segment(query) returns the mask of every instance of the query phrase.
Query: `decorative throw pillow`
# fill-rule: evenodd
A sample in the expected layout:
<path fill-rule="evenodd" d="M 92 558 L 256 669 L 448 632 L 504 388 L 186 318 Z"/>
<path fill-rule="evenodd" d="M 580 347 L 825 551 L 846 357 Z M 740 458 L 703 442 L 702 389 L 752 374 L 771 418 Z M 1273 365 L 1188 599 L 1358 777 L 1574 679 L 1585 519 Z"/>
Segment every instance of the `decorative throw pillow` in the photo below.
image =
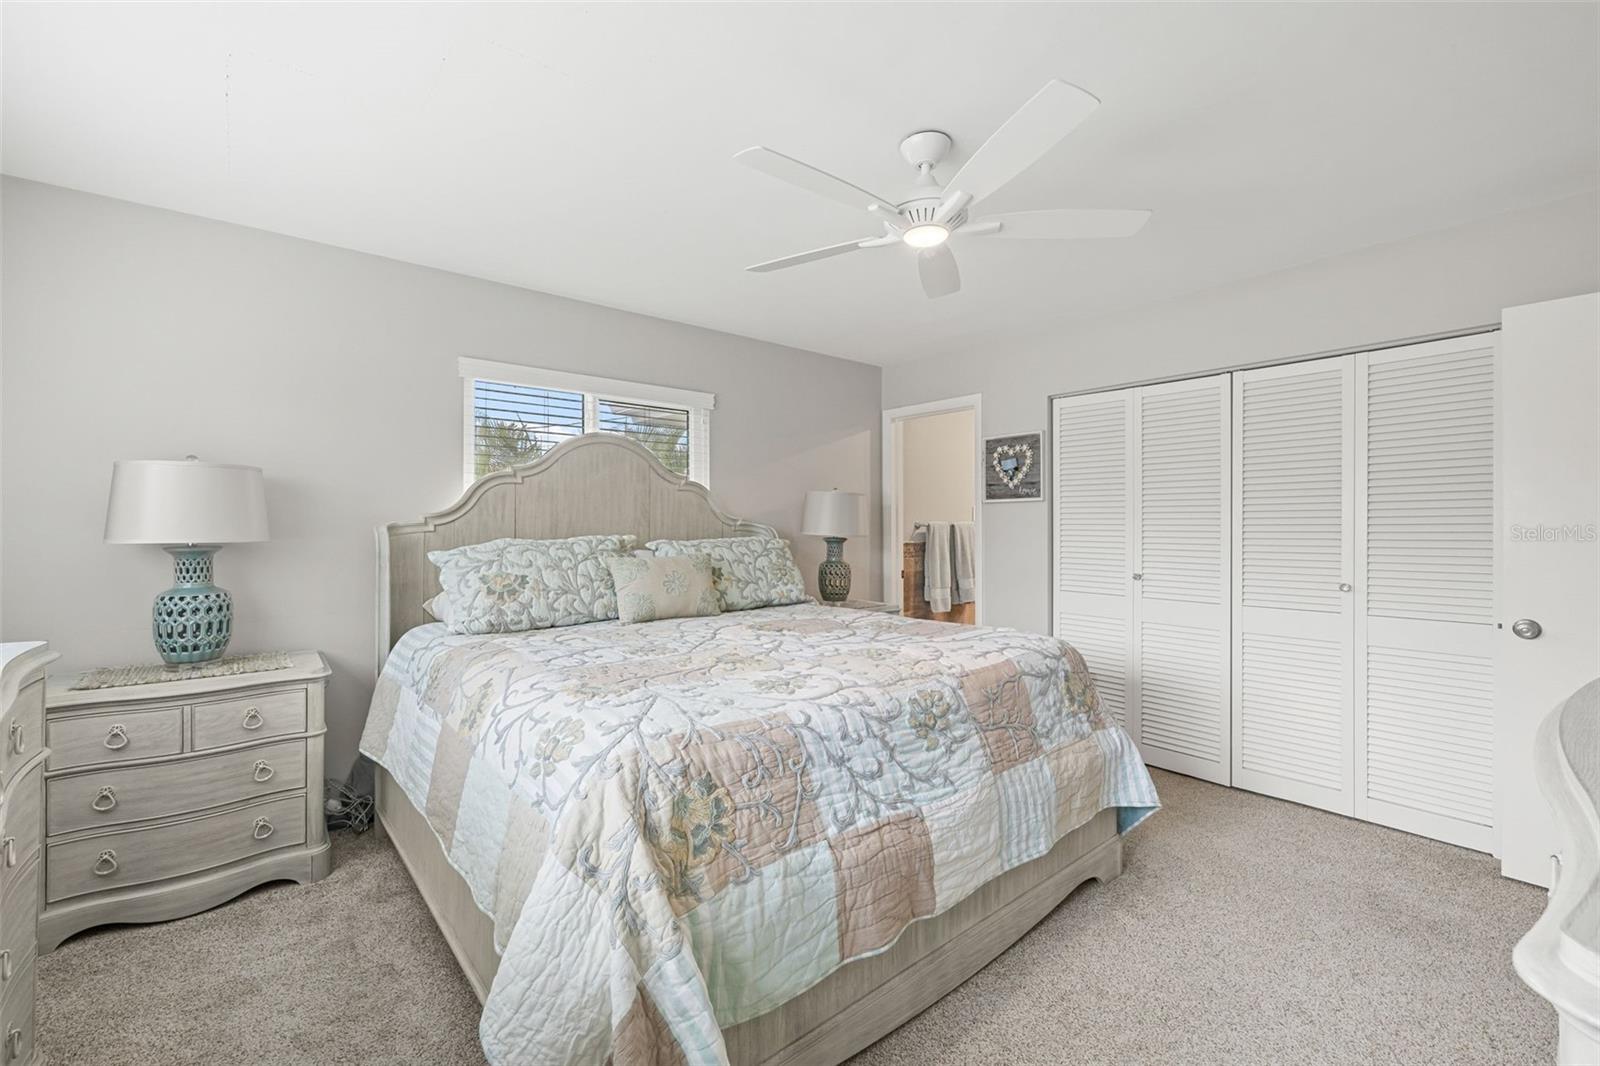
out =
<path fill-rule="evenodd" d="M 704 555 L 709 557 L 716 572 L 716 584 L 725 612 L 804 602 L 808 600 L 803 579 L 786 541 L 775 537 L 750 536 L 693 540 L 656 540 L 647 545 L 660 557 Z"/>
<path fill-rule="evenodd" d="M 600 535 L 551 540 L 499 539 L 483 543 L 428 553 L 428 559 L 438 567 L 443 599 L 430 600 L 429 609 L 455 633 L 478 634 L 509 632 L 574 625 L 617 617 L 614 587 L 604 559 L 634 550 L 638 539 L 629 535 Z"/>
<path fill-rule="evenodd" d="M 705 616 L 720 613 L 720 599 L 715 587 L 712 562 L 705 554 L 666 558 L 655 557 L 645 558 L 631 555 L 606 557 L 605 562 L 611 573 L 616 591 L 619 620 L 625 624 L 672 618 Z"/>

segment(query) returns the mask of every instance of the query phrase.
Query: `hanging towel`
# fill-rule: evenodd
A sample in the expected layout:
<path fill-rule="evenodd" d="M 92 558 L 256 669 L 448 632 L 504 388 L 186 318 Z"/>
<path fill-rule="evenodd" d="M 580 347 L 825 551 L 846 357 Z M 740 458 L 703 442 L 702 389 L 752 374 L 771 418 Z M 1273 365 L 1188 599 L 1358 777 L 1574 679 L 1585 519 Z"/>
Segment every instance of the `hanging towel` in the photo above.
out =
<path fill-rule="evenodd" d="M 951 551 L 951 599 L 954 604 L 973 603 L 976 597 L 975 572 L 975 534 L 973 521 L 951 523 L 952 546 Z"/>
<path fill-rule="evenodd" d="M 924 562 L 925 596 L 932 611 L 936 613 L 948 612 L 952 606 L 952 571 L 951 558 L 952 536 L 950 522 L 927 522 L 927 537 Z"/>

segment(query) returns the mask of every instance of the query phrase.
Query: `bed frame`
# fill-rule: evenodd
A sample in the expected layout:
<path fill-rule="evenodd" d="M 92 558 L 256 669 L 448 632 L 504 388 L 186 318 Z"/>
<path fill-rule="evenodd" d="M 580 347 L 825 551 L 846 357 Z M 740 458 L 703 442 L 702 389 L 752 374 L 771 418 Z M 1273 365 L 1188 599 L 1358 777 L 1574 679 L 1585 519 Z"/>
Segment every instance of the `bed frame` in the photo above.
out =
<path fill-rule="evenodd" d="M 998 956 L 1087 879 L 1110 880 L 1122 871 L 1122 852 L 1114 811 L 1106 810 L 1062 839 L 1049 854 L 1006 873 L 944 913 L 912 924 L 889 951 L 846 964 L 798 997 L 764 1015 L 723 1030 L 729 1058 L 740 1066 L 832 1066 L 848 1058 L 922 1011 Z M 430 620 L 421 604 L 438 590 L 437 574 L 425 553 L 502 537 L 543 538 L 633 532 L 640 540 L 774 534 L 773 528 L 729 517 L 716 506 L 706 489 L 671 472 L 642 446 L 615 435 L 589 434 L 568 440 L 534 463 L 489 475 L 475 483 L 453 507 L 415 522 L 378 527 L 378 663 L 406 631 Z M 378 819 L 406 866 L 481 1002 L 499 966 L 491 920 L 474 903 L 468 886 L 449 863 L 431 826 L 381 767 L 376 776 Z"/>

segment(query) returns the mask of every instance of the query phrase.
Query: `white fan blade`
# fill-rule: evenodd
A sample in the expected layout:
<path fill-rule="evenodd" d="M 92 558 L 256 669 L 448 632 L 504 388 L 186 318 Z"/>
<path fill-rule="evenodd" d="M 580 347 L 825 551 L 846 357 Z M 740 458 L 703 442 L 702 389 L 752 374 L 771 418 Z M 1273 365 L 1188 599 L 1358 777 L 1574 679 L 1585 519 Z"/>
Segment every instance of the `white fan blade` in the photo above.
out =
<path fill-rule="evenodd" d="M 1099 104 L 1098 99 L 1084 90 L 1059 80 L 1052 80 L 1013 115 L 971 156 L 946 187 L 966 191 L 975 203 L 988 197 L 1032 165 L 1091 114 Z"/>
<path fill-rule="evenodd" d="M 838 201 L 858 209 L 865 209 L 875 204 L 891 213 L 896 213 L 895 207 L 881 198 L 842 179 L 771 149 L 759 146 L 746 149 L 736 154 L 734 158 L 752 168 L 816 194 Z"/>
<path fill-rule="evenodd" d="M 756 264 L 745 268 L 750 272 L 768 272 L 843 254 L 865 247 L 876 246 L 880 238 L 870 237 L 820 248 Z M 888 243 L 899 243 L 897 239 Z"/>
<path fill-rule="evenodd" d="M 1095 209 L 1056 209 L 993 215 L 974 220 L 974 225 L 1000 224 L 995 236 L 1022 239 L 1085 239 L 1130 237 L 1140 231 L 1151 216 L 1151 212 L 1143 210 Z"/>
<path fill-rule="evenodd" d="M 952 294 L 960 290 L 961 285 L 958 267 L 954 255 L 946 243 L 936 247 L 921 250 L 918 255 L 918 269 L 923 288 L 928 298 L 937 298 Z"/>
<path fill-rule="evenodd" d="M 961 190 L 952 190 L 946 194 L 934 213 L 932 221 L 937 224 L 944 225 L 957 216 L 969 206 L 973 199 L 971 195 Z"/>
<path fill-rule="evenodd" d="M 900 232 L 908 228 L 910 224 L 896 209 L 879 204 L 873 204 L 868 207 L 869 212 L 879 219 L 893 231 Z"/>

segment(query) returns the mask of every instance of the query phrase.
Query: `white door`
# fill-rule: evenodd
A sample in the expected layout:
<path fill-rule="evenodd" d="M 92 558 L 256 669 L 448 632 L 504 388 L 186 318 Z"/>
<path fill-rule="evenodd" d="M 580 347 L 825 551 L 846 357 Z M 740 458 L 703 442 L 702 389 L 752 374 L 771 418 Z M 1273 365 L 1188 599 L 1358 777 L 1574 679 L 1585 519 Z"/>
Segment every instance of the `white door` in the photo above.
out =
<path fill-rule="evenodd" d="M 1225 375 L 1138 388 L 1135 394 L 1133 523 L 1135 548 L 1133 676 L 1129 696 L 1138 725 L 1137 741 L 1148 764 L 1223 784 L 1230 783 L 1230 677 L 1231 551 L 1230 378 Z"/>
<path fill-rule="evenodd" d="M 1496 667 L 1496 737 L 1498 825 L 1503 872 L 1506 876 L 1547 885 L 1557 840 L 1548 807 L 1534 779 L 1532 751 L 1536 727 L 1557 704 L 1600 672 L 1600 430 L 1596 427 L 1600 399 L 1600 295 L 1593 294 L 1506 310 L 1502 317 L 1499 373 L 1500 557 Z M 1536 639 L 1523 639 L 1512 631 L 1516 620 L 1533 620 L 1542 628 Z"/>
<path fill-rule="evenodd" d="M 1493 712 L 1495 335 L 1491 334 L 1390 349 L 1356 356 L 1355 625 L 1355 815 L 1367 820 L 1488 852 L 1493 846 L 1494 806 Z"/>
<path fill-rule="evenodd" d="M 1349 815 L 1353 813 L 1352 710 L 1353 669 L 1353 357 L 1343 357 L 1234 373 L 1234 496 L 1233 785 Z"/>
<path fill-rule="evenodd" d="M 1079 649 L 1089 667 L 1105 711 L 1138 740 L 1138 721 L 1128 702 L 1133 626 L 1133 549 L 1131 451 L 1134 432 L 1132 390 L 1054 399 L 1051 413 L 1054 481 L 1052 557 L 1053 589 L 1052 634 Z"/>

